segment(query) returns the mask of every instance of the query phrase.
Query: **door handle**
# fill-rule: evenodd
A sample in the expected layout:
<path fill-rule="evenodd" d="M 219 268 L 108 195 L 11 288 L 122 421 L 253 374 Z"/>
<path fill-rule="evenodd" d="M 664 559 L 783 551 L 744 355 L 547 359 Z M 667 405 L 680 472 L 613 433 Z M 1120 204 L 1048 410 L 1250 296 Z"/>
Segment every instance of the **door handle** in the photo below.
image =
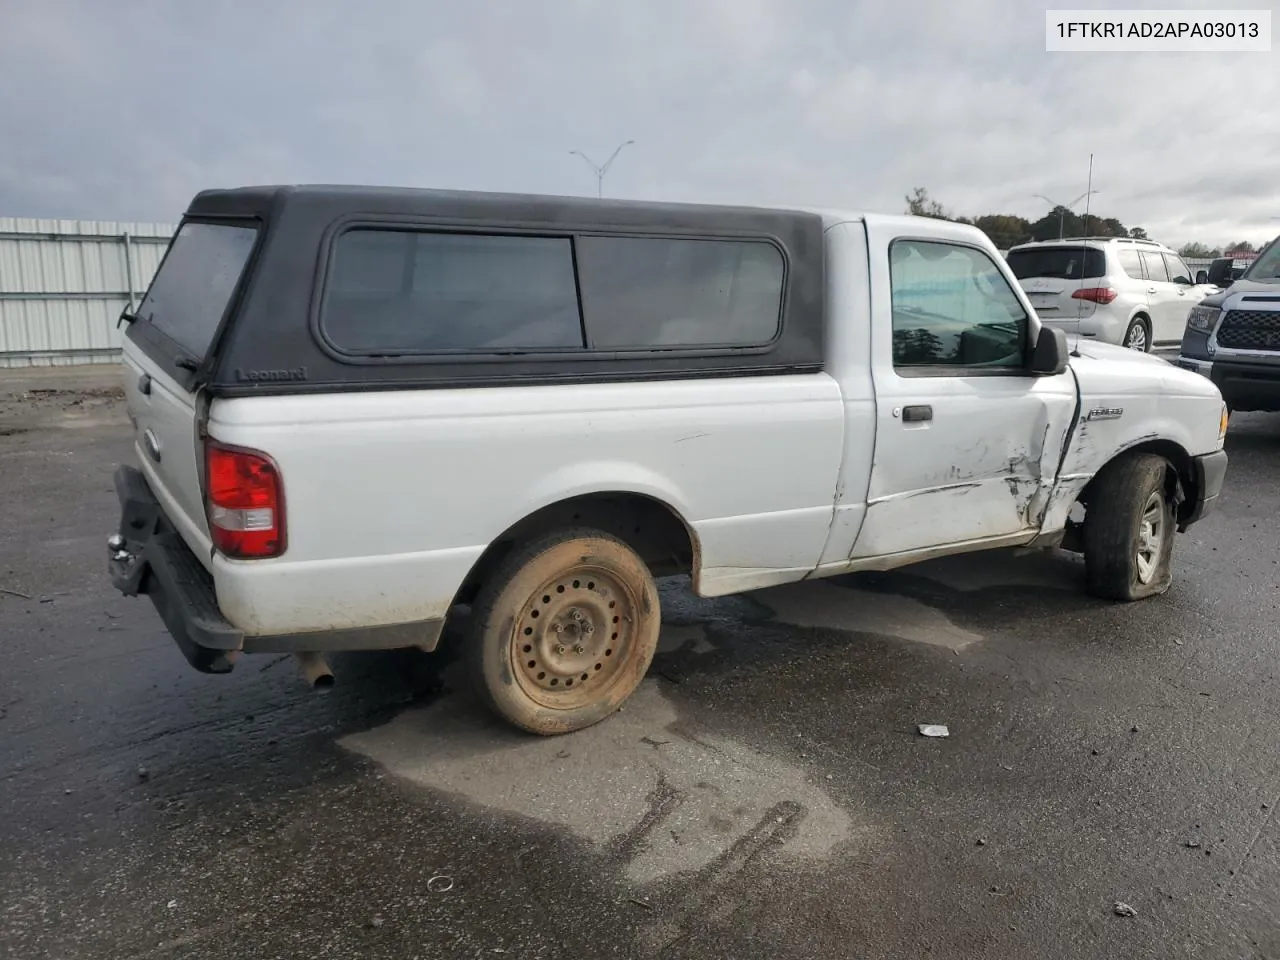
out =
<path fill-rule="evenodd" d="M 153 429 L 147 428 L 144 432 L 143 440 L 145 449 L 148 455 L 157 463 L 161 462 L 162 457 L 161 448 L 161 443 L 158 436 Z"/>
<path fill-rule="evenodd" d="M 1149 294 L 1153 294 L 1157 293 L 1157 289 L 1154 287 L 1150 287 L 1146 290 Z"/>
<path fill-rule="evenodd" d="M 933 416 L 932 407 L 929 405 L 915 405 L 911 406 L 905 406 L 902 411 L 902 418 L 904 422 L 916 422 L 931 421 Z"/>
<path fill-rule="evenodd" d="M 144 374 L 140 375 L 137 382 L 138 391 L 143 395 L 150 395 L 151 391 L 151 378 L 148 374 Z"/>

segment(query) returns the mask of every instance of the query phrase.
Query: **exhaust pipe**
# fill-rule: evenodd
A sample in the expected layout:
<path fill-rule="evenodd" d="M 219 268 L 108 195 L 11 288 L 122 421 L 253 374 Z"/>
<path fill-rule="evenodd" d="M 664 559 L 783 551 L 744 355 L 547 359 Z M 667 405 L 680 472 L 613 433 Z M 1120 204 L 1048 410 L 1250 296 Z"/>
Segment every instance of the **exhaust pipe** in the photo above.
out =
<path fill-rule="evenodd" d="M 316 652 L 304 652 L 295 654 L 302 677 L 316 692 L 327 692 L 333 687 L 335 679 L 324 655 Z"/>

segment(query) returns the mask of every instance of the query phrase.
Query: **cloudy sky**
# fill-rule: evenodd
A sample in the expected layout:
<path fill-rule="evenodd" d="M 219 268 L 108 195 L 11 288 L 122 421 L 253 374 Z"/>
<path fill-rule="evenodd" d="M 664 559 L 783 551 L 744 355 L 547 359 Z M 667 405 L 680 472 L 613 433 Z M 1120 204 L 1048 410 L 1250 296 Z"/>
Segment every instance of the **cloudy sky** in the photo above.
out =
<path fill-rule="evenodd" d="M 345 182 L 559 193 L 594 193 L 595 177 L 573 148 L 602 162 L 623 139 L 634 139 L 605 179 L 606 194 L 622 197 L 818 205 L 901 213 L 904 193 L 920 185 L 957 213 L 1008 212 L 1036 219 L 1048 209 L 1033 193 L 1068 202 L 1085 191 L 1090 152 L 1094 153 L 1094 211 L 1144 228 L 1164 242 L 1266 240 L 1280 230 L 1280 52 L 1225 54 L 1046 54 L 1045 7 L 1176 7 L 1179 3 L 999 0 L 375 0 L 0 0 L 0 215 L 173 221 L 199 188 L 268 182 Z M 1276 7 L 1277 0 L 1228 1 L 1223 7 Z"/>

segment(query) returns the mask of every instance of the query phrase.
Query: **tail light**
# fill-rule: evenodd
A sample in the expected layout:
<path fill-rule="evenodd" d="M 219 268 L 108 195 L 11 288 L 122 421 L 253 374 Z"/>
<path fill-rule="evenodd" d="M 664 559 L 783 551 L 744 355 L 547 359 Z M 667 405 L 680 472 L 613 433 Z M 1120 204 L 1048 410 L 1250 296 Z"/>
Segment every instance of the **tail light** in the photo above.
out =
<path fill-rule="evenodd" d="M 1118 295 L 1113 289 L 1107 287 L 1080 288 L 1072 294 L 1072 299 L 1084 300 L 1102 304 L 1108 304 L 1114 301 Z"/>
<path fill-rule="evenodd" d="M 211 537 L 216 548 L 227 557 L 242 559 L 275 557 L 284 552 L 285 544 L 282 482 L 278 469 L 270 458 L 260 452 L 227 446 L 211 440 L 206 443 L 207 508 Z"/>

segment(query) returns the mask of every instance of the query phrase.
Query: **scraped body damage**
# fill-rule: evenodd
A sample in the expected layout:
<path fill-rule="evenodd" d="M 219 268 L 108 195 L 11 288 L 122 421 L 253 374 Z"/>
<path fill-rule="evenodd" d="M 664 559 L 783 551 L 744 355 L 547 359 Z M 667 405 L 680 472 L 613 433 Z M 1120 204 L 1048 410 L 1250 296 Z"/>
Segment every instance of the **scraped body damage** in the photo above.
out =
<path fill-rule="evenodd" d="M 1125 453 L 1159 441 L 1163 449 L 1177 449 L 1190 456 L 1211 452 L 1217 445 L 1215 436 L 1206 431 L 1203 413 L 1206 401 L 1218 401 L 1215 387 L 1206 379 L 1192 376 L 1159 358 L 1105 344 L 1082 344 L 1070 363 L 1082 396 L 1079 415 L 1071 430 L 1041 524 L 1043 533 L 1056 533 L 1064 528 L 1073 505 L 1093 477 L 1110 462 Z"/>
<path fill-rule="evenodd" d="M 1007 381 L 968 389 L 960 382 L 933 404 L 934 420 L 927 430 L 905 425 L 892 416 L 880 419 L 866 520 L 849 559 L 853 561 L 961 543 L 1037 535 L 1049 502 L 1076 400 L 1068 384 L 1040 384 Z"/>

